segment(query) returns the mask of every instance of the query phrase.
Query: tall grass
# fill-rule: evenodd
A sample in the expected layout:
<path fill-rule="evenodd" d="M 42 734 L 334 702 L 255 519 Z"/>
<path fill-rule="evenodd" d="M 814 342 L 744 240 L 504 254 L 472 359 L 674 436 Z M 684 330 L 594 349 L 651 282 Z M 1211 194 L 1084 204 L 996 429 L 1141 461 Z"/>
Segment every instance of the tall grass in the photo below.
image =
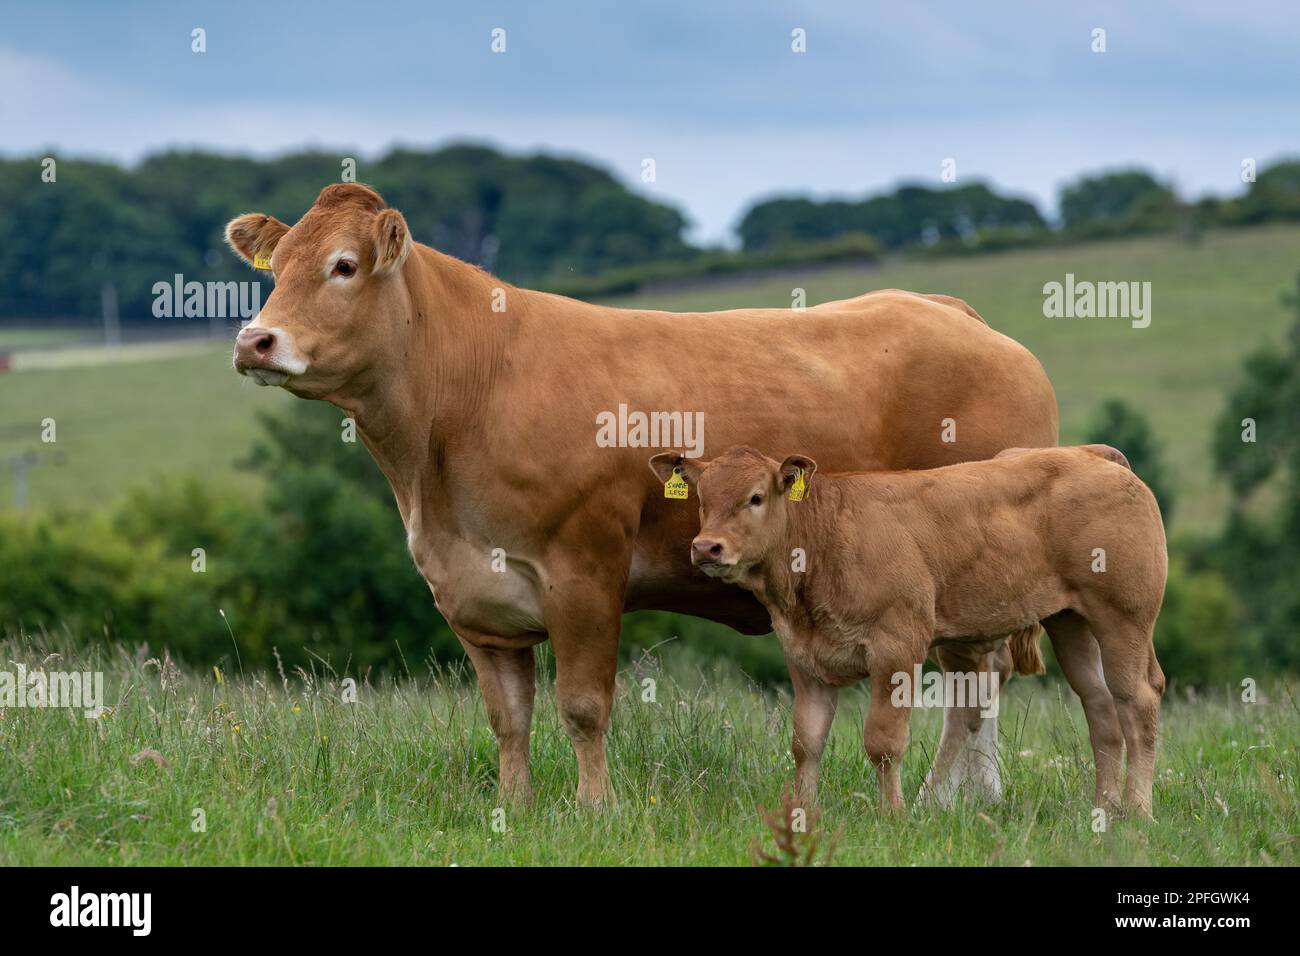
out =
<path fill-rule="evenodd" d="M 598 812 L 575 807 L 576 763 L 555 711 L 549 676 L 540 681 L 532 751 L 536 799 L 529 807 L 500 806 L 495 793 L 496 751 L 477 689 L 467 670 L 413 666 L 404 678 L 372 683 L 358 674 L 355 703 L 345 703 L 345 679 L 327 666 L 257 674 L 190 671 L 120 646 L 79 652 L 30 637 L 0 642 L 0 669 L 104 670 L 108 710 L 97 720 L 74 711 L 12 707 L 0 711 L 0 862 L 7 864 L 299 864 L 750 864 L 776 848 L 761 811 L 779 808 L 791 774 L 789 698 L 759 689 L 734 670 L 692 670 L 665 656 L 646 656 L 621 672 L 609 754 L 617 803 Z M 1296 864 L 1297 860 L 1297 704 L 1292 687 L 1262 683 L 1259 703 L 1243 705 L 1230 689 L 1210 697 L 1167 699 L 1158 765 L 1154 824 L 1115 819 L 1103 834 L 1091 829 L 1092 765 L 1080 709 L 1064 685 L 1032 678 L 1013 682 L 1004 695 L 1000 728 L 1005 800 L 998 806 L 964 805 L 950 811 L 916 808 L 900 819 L 882 817 L 859 737 L 868 699 L 864 690 L 845 691 L 824 762 L 820 827 L 835 864 Z M 941 715 L 917 710 L 904 766 L 905 789 L 915 794 L 937 741 Z"/>

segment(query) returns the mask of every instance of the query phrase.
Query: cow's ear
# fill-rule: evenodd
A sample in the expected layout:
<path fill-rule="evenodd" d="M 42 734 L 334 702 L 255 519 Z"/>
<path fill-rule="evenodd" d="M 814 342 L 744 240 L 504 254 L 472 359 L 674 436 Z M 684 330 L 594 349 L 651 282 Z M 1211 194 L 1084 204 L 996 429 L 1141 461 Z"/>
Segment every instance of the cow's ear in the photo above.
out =
<path fill-rule="evenodd" d="M 810 481 L 817 468 L 816 462 L 807 456 L 799 455 L 791 455 L 782 462 L 778 470 L 778 478 L 783 493 L 790 490 L 802 471 L 805 488 Z"/>
<path fill-rule="evenodd" d="M 288 232 L 289 227 L 273 217 L 258 213 L 241 215 L 228 223 L 225 232 L 226 241 L 235 253 L 247 263 L 255 268 L 270 272 L 270 259 L 279 240 Z"/>
<path fill-rule="evenodd" d="M 673 476 L 674 472 L 678 472 L 691 488 L 695 488 L 699 473 L 703 470 L 703 465 L 697 461 L 686 457 L 683 452 L 666 452 L 657 454 L 650 459 L 650 468 L 661 483 L 666 483 Z"/>
<path fill-rule="evenodd" d="M 404 218 L 400 212 L 394 209 L 383 209 L 376 216 L 374 226 L 375 261 L 373 269 L 374 274 L 387 274 L 399 270 L 409 254 L 412 244 L 408 228 Z"/>

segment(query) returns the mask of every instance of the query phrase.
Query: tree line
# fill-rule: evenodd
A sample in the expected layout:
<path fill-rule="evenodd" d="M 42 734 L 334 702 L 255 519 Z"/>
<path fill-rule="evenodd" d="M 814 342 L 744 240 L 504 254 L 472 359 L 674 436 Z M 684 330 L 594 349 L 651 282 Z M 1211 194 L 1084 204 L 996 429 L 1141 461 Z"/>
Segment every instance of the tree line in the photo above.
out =
<path fill-rule="evenodd" d="M 0 161 L 0 272 L 17 280 L 0 294 L 0 318 L 98 316 L 104 283 L 114 283 L 123 316 L 150 317 L 153 285 L 181 273 L 188 279 L 218 282 L 250 278 L 248 270 L 223 248 L 223 227 L 234 215 L 259 210 L 293 224 L 311 204 L 322 187 L 343 177 L 347 160 L 335 154 L 304 152 L 263 160 L 192 151 L 153 155 L 131 169 L 109 163 L 54 157 L 53 169 L 39 157 Z M 677 260 L 693 252 L 681 237 L 687 222 L 677 210 L 629 191 L 610 174 L 587 163 L 544 155 L 513 157 L 481 146 L 459 145 L 433 151 L 395 149 L 373 163 L 360 162 L 355 178 L 376 187 L 391 205 L 402 210 L 416 239 L 519 282 L 554 274 L 589 275 L 637 263 Z"/>
<path fill-rule="evenodd" d="M 999 195 L 982 182 L 942 189 L 911 185 L 856 201 L 777 197 L 753 205 L 737 228 L 746 251 L 860 233 L 873 236 L 888 250 L 938 246 L 940 251 L 977 250 L 1176 230 L 1191 236 L 1208 227 L 1250 225 L 1269 221 L 1300 219 L 1300 161 L 1286 160 L 1257 171 L 1248 161 L 1241 171 L 1248 188 L 1239 198 L 1206 196 L 1191 202 L 1180 197 L 1174 186 L 1139 168 L 1125 168 L 1084 176 L 1064 186 L 1059 195 L 1060 221 L 1051 224 L 1031 201 Z"/>
<path fill-rule="evenodd" d="M 132 166 L 58 156 L 0 160 L 0 272 L 11 279 L 0 293 L 0 319 L 99 316 L 104 285 L 112 283 L 124 318 L 149 318 L 155 284 L 181 273 L 187 281 L 222 282 L 249 278 L 247 270 L 223 248 L 223 225 L 235 215 L 255 209 L 295 222 L 323 186 L 351 174 L 375 187 L 405 215 L 415 238 L 513 281 L 583 296 L 626 292 L 652 281 L 845 259 L 871 259 L 886 251 L 954 254 L 1173 229 L 1192 238 L 1206 227 L 1300 219 L 1300 161 L 1282 161 L 1257 173 L 1241 197 L 1182 200 L 1173 187 L 1141 169 L 1122 169 L 1083 177 L 1061 189 L 1059 223 L 1050 222 L 1031 200 L 999 194 L 982 182 L 939 187 L 910 184 L 859 200 L 817 200 L 795 196 L 768 199 L 752 205 L 739 221 L 740 251 L 693 246 L 683 238 L 688 222 L 679 210 L 631 191 L 608 172 L 586 162 L 542 154 L 515 157 L 478 145 L 455 145 L 435 150 L 396 149 L 370 163 L 316 150 L 262 160 L 197 151 L 167 151 Z"/>

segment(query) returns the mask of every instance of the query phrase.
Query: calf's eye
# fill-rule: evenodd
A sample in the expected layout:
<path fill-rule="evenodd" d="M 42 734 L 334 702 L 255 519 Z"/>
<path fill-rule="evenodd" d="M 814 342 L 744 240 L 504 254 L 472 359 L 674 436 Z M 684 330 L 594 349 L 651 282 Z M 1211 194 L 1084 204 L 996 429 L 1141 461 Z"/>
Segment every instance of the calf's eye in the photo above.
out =
<path fill-rule="evenodd" d="M 356 273 L 356 264 L 352 261 L 348 259 L 341 259 L 336 262 L 333 270 L 333 274 L 345 277 L 349 277 Z"/>
<path fill-rule="evenodd" d="M 755 494 L 750 498 L 749 503 L 750 505 L 755 507 L 761 505 L 764 499 L 762 494 Z"/>

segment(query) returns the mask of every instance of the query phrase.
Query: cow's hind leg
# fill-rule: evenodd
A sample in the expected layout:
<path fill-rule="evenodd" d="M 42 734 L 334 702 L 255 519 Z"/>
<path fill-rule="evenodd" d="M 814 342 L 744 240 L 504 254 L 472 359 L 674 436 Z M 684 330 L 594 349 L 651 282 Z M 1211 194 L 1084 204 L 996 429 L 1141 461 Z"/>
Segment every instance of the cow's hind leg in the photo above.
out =
<path fill-rule="evenodd" d="M 1119 808 L 1124 737 L 1111 693 L 1106 684 L 1099 647 L 1085 621 L 1072 611 L 1064 611 L 1043 621 L 1058 662 L 1069 684 L 1080 699 L 1087 723 L 1096 772 L 1095 805 L 1112 813 Z"/>
<path fill-rule="evenodd" d="M 1125 807 L 1143 817 L 1152 818 L 1152 794 L 1160 707 L 1164 686 L 1164 676 L 1155 657 L 1152 641 L 1152 625 L 1137 624 L 1131 617 L 1109 610 L 1088 616 L 1099 644 L 1105 680 L 1113 699 L 1127 749 L 1127 772 L 1124 791 Z"/>
<path fill-rule="evenodd" d="M 532 793 L 529 764 L 531 723 L 535 693 L 535 657 L 533 647 L 506 649 L 478 646 L 465 636 L 457 634 L 475 669 L 491 725 L 498 742 L 499 756 L 499 790 L 503 799 L 525 802 L 531 799 Z"/>
<path fill-rule="evenodd" d="M 921 793 L 922 801 L 932 801 L 943 807 L 952 807 L 961 795 L 989 802 L 1001 801 L 1001 789 L 997 745 L 997 715 L 982 716 L 978 702 L 967 701 L 965 706 L 956 706 L 951 702 L 945 702 L 943 727 L 938 749 Z M 1004 676 L 996 652 L 981 652 L 958 645 L 944 645 L 935 649 L 935 657 L 945 673 L 945 685 L 949 674 L 984 674 L 983 680 L 997 680 L 999 685 L 1011 673 L 1008 666 Z"/>

